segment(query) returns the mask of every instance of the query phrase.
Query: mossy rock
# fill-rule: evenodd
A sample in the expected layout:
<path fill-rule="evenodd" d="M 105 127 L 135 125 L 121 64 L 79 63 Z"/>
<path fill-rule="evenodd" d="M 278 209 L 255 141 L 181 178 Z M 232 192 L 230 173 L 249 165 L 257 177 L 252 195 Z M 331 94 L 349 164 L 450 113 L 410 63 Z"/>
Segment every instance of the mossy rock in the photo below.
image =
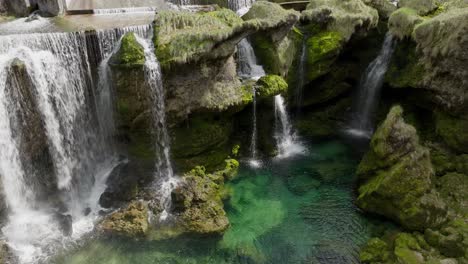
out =
<path fill-rule="evenodd" d="M 185 171 L 198 165 L 206 166 L 211 171 L 219 167 L 231 153 L 231 148 L 229 141 L 233 128 L 232 120 L 228 117 L 206 114 L 207 115 L 200 114 L 191 117 L 186 122 L 181 124 L 177 127 L 170 129 L 171 133 L 171 146 L 172 156 L 176 163 L 178 170 Z"/>
<path fill-rule="evenodd" d="M 268 98 L 280 94 L 287 92 L 288 85 L 284 79 L 280 76 L 276 75 L 267 75 L 262 77 L 257 81 L 257 82 L 255 86 L 256 88 L 256 92 L 260 99 L 261 98 Z"/>
<path fill-rule="evenodd" d="M 307 81 L 311 81 L 329 72 L 333 63 L 334 63 L 340 53 L 344 40 L 340 32 L 329 31 L 327 32 L 322 32 L 311 37 L 307 39 L 306 45 L 307 49 Z"/>
<path fill-rule="evenodd" d="M 250 10 L 241 18 L 249 23 L 255 22 L 264 25 L 262 30 L 252 35 L 251 41 L 257 57 L 267 73 L 283 76 L 286 76 L 293 62 L 300 44 L 301 34 L 296 30 L 291 30 L 299 18 L 299 12 L 292 10 L 285 10 L 279 4 L 262 1 L 257 1 L 252 6 Z"/>
<path fill-rule="evenodd" d="M 437 184 L 438 188 L 437 188 L 442 197 L 447 203 L 450 207 L 450 209 L 454 211 L 460 215 L 468 215 L 468 177 L 467 175 L 454 172 L 450 172 L 440 178 L 439 177 Z"/>
<path fill-rule="evenodd" d="M 468 119 L 454 117 L 448 114 L 438 111 L 435 114 L 436 132 L 444 141 L 448 146 L 457 151 L 463 153 L 468 153 Z"/>
<path fill-rule="evenodd" d="M 416 238 L 410 234 L 406 233 L 399 233 L 396 238 L 394 243 L 395 243 L 394 253 L 398 262 L 396 263 L 415 264 L 421 264 L 425 263 L 424 258 L 420 252 L 418 252 L 421 248 Z"/>
<path fill-rule="evenodd" d="M 145 58 L 144 49 L 138 42 L 134 33 L 131 32 L 126 34 L 122 37 L 120 47 L 116 54 L 113 55 L 111 59 L 111 63 L 123 67 L 129 67 L 142 66 L 145 62 Z"/>
<path fill-rule="evenodd" d="M 411 37 L 415 26 L 423 22 L 424 18 L 420 16 L 416 10 L 410 8 L 401 8 L 396 11 L 390 16 L 389 21 L 389 31 L 395 36 L 401 39 L 407 37 Z"/>
<path fill-rule="evenodd" d="M 370 149 L 365 155 L 358 168 L 357 174 L 363 183 L 359 188 L 359 195 L 357 199 L 358 206 L 365 210 L 386 216 L 398 222 L 405 227 L 412 230 L 423 230 L 428 227 L 438 226 L 445 221 L 447 212 L 446 205 L 434 189 L 433 180 L 434 174 L 428 150 L 421 146 L 415 129 L 410 125 L 406 124 L 402 116 L 403 112 L 401 106 L 395 106 L 390 111 L 385 121 L 380 125 L 372 138 Z"/>
<path fill-rule="evenodd" d="M 147 234 L 149 226 L 148 219 L 148 210 L 147 205 L 143 202 L 136 201 L 131 203 L 125 208 L 113 213 L 108 216 L 98 225 L 98 229 L 102 232 L 107 235 L 118 235 L 133 238 L 143 237 Z"/>
<path fill-rule="evenodd" d="M 388 0 L 363 0 L 363 2 L 367 5 L 372 7 L 377 10 L 379 15 L 379 19 L 383 20 L 387 20 L 389 17 L 397 8 L 393 3 Z"/>
<path fill-rule="evenodd" d="M 414 10 L 420 15 L 425 15 L 437 9 L 437 1 L 435 0 L 400 0 L 399 2 L 399 6 L 405 8 L 409 8 Z"/>
<path fill-rule="evenodd" d="M 196 234 L 208 235 L 221 234 L 229 227 L 229 221 L 223 207 L 223 201 L 226 197 L 226 191 L 224 188 L 224 181 L 233 178 L 237 172 L 239 164 L 236 160 L 230 159 L 225 161 L 226 165 L 225 169 L 209 174 L 203 166 L 197 166 L 189 172 L 184 175 L 183 182 L 176 187 L 171 194 L 174 207 L 174 212 L 178 219 L 177 225 L 181 226 L 185 232 Z"/>
<path fill-rule="evenodd" d="M 314 28 L 317 26 L 321 27 L 325 26 L 325 31 L 339 32 L 345 42 L 347 42 L 355 33 L 364 34 L 377 26 L 379 18 L 377 10 L 376 10 L 369 6 L 365 5 L 363 1 L 359 0 L 314 0 L 309 3 L 306 10 L 301 13 L 301 20 L 307 23 L 312 23 Z"/>
<path fill-rule="evenodd" d="M 389 258 L 390 253 L 389 252 L 389 245 L 384 241 L 378 238 L 371 238 L 367 243 L 365 247 L 361 250 L 359 257 L 361 262 L 364 263 L 385 263 Z"/>
<path fill-rule="evenodd" d="M 468 252 L 468 225 L 465 220 L 459 219 L 455 219 L 445 226 L 439 230 L 435 230 L 427 229 L 424 235 L 426 241 L 432 246 L 438 249 L 444 256 L 456 258 L 464 257 Z"/>

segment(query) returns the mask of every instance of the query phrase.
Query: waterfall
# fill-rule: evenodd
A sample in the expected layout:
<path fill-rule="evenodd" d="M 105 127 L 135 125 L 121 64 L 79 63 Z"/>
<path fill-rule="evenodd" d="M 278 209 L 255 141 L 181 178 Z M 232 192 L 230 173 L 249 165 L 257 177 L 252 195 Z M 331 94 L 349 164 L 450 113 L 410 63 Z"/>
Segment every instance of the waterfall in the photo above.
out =
<path fill-rule="evenodd" d="M 153 96 L 152 100 L 153 104 L 151 109 L 153 120 L 155 143 L 156 158 L 155 165 L 155 176 L 159 194 L 160 194 L 161 204 L 164 210 L 160 218 L 161 220 L 165 220 L 168 216 L 171 205 L 171 193 L 177 184 L 178 180 L 174 175 L 170 158 L 170 140 L 166 124 L 164 91 L 162 82 L 160 65 L 155 55 L 152 45 L 152 41 L 141 38 L 137 38 L 138 42 L 143 46 L 145 53 L 145 80 L 150 89 Z"/>
<path fill-rule="evenodd" d="M 362 137 L 371 137 L 373 130 L 372 117 L 376 109 L 384 79 L 387 70 L 396 45 L 396 43 L 393 37 L 390 33 L 387 33 L 384 40 L 381 50 L 378 56 L 370 63 L 361 79 L 359 87 L 359 93 L 355 108 L 356 110 L 351 126 L 348 132 L 354 135 Z"/>
<path fill-rule="evenodd" d="M 274 97 L 275 109 L 275 136 L 277 144 L 277 148 L 278 152 L 277 158 L 286 158 L 298 154 L 304 153 L 305 149 L 300 143 L 294 130 L 290 122 L 286 108 L 285 101 L 281 94 Z"/>
<path fill-rule="evenodd" d="M 256 0 L 228 0 L 228 8 L 234 11 L 240 16 L 242 16 L 247 13 L 252 5 L 255 1 Z"/>
<path fill-rule="evenodd" d="M 90 36 L 82 32 L 72 33 L 22 34 L 0 36 L 0 136 L 0 146 L 3 150 L 0 154 L 0 173 L 4 196 L 9 210 L 8 219 L 2 230 L 7 242 L 19 259 L 20 263 L 37 263 L 43 261 L 69 243 L 92 231 L 95 221 L 99 216 L 99 198 L 106 187 L 106 181 L 113 168 L 118 164 L 112 144 L 113 125 L 112 88 L 109 81 L 107 62 L 122 35 L 131 31 L 143 37 L 149 37 L 151 26 L 139 26 L 113 30 L 100 31 L 96 32 L 97 46 L 91 45 Z M 28 163 L 28 151 L 35 146 L 35 139 L 41 135 L 33 135 L 40 129 L 45 141 L 44 145 L 50 158 L 44 157 L 45 163 L 50 162 L 52 168 L 48 170 L 39 170 Z M 23 63 L 25 73 L 20 76 L 11 76 L 12 63 L 16 61 Z M 100 63 L 98 81 L 95 81 L 91 70 L 93 62 Z M 37 129 L 29 129 L 32 125 L 27 120 L 37 120 Z M 31 94 L 26 98 L 13 98 L 20 96 L 23 90 Z M 31 109 L 22 107 L 23 102 L 31 102 Z M 29 83 L 26 88 L 21 82 Z"/>
<path fill-rule="evenodd" d="M 307 38 L 305 35 L 304 38 L 302 42 L 301 50 L 301 54 L 298 66 L 297 75 L 297 81 L 295 95 L 295 104 L 299 113 L 299 110 L 302 104 L 303 98 L 303 90 L 305 74 L 305 70 L 307 57 Z"/>
<path fill-rule="evenodd" d="M 128 8 L 124 8 L 104 9 L 95 9 L 94 8 L 93 13 L 97 15 L 109 15 L 127 13 L 155 13 L 157 9 L 158 8 L 152 7 L 129 7 Z"/>
<path fill-rule="evenodd" d="M 257 80 L 266 74 L 262 66 L 257 64 L 257 60 L 253 49 L 250 43 L 247 39 L 242 39 L 237 46 L 238 68 L 239 68 L 238 73 L 239 76 L 245 79 L 252 79 Z"/>
<path fill-rule="evenodd" d="M 251 159 L 249 160 L 249 164 L 253 167 L 259 167 L 261 166 L 261 162 L 257 159 L 257 133 L 258 135 L 257 126 L 257 111 L 256 92 L 255 88 L 254 86 L 252 93 L 253 91 L 253 109 L 252 126 L 251 145 L 250 144 Z"/>

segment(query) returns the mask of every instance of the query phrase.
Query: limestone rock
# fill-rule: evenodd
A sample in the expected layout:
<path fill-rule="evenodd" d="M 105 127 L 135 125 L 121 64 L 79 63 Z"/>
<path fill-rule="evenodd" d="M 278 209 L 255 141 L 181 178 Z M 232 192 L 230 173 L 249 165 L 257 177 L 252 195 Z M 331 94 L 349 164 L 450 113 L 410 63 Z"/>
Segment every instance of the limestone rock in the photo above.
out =
<path fill-rule="evenodd" d="M 407 124 L 402 117 L 402 107 L 396 106 L 391 109 L 385 121 L 379 126 L 372 139 L 370 149 L 361 162 L 357 173 L 363 183 L 359 188 L 358 206 L 365 210 L 388 217 L 398 222 L 405 227 L 414 230 L 423 230 L 428 227 L 438 226 L 445 221 L 447 208 L 437 192 L 433 190 L 434 186 L 433 181 L 434 174 L 428 150 L 421 146 L 415 128 Z"/>
<path fill-rule="evenodd" d="M 149 225 L 148 220 L 148 210 L 147 206 L 144 202 L 138 201 L 134 201 L 125 208 L 119 210 L 113 213 L 108 216 L 98 225 L 97 229 L 101 232 L 107 235 L 117 235 L 129 237 L 134 238 L 142 237 L 147 234 Z"/>

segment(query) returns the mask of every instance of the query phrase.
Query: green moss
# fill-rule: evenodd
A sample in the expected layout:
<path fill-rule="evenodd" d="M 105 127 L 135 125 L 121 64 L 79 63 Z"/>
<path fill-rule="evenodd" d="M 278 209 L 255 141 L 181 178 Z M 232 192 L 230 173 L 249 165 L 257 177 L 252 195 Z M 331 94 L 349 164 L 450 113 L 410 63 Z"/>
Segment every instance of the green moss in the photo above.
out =
<path fill-rule="evenodd" d="M 301 19 L 305 22 L 319 24 L 325 24 L 327 31 L 339 32 L 345 41 L 348 41 L 355 32 L 359 29 L 365 29 L 366 31 L 377 26 L 379 17 L 377 10 L 374 9 L 366 5 L 360 0 L 349 0 L 345 1 L 341 0 L 314 0 L 309 3 L 307 10 L 303 11 Z"/>
<path fill-rule="evenodd" d="M 386 242 L 378 238 L 371 238 L 367 243 L 367 244 L 360 253 L 359 257 L 362 263 L 386 262 L 389 258 L 389 247 Z"/>
<path fill-rule="evenodd" d="M 420 15 L 425 15 L 437 9 L 436 0 L 400 0 L 399 5 L 404 8 L 409 8 L 414 10 Z"/>
<path fill-rule="evenodd" d="M 261 98 L 265 98 L 274 96 L 279 94 L 284 93 L 287 91 L 288 85 L 285 80 L 281 77 L 277 75 L 267 75 L 262 77 L 257 81 L 256 86 L 256 90 L 255 88 L 257 95 Z"/>
<path fill-rule="evenodd" d="M 239 154 L 240 146 L 241 145 L 237 144 L 233 146 L 231 153 L 234 157 L 237 157 Z"/>
<path fill-rule="evenodd" d="M 144 64 L 145 60 L 144 50 L 142 46 L 138 42 L 134 34 L 135 33 L 126 33 L 122 39 L 120 48 L 112 60 L 112 63 L 123 66 L 127 67 L 140 66 Z"/>
<path fill-rule="evenodd" d="M 322 32 L 307 39 L 307 80 L 310 81 L 316 79 L 316 78 L 329 72 L 332 65 L 335 61 L 341 50 L 343 42 L 343 38 L 339 32 Z"/>
<path fill-rule="evenodd" d="M 436 132 L 445 142 L 448 146 L 457 151 L 464 153 L 468 153 L 468 120 L 461 118 L 453 117 L 449 115 L 442 112 L 437 111 L 435 114 Z"/>
<path fill-rule="evenodd" d="M 410 87 L 417 88 L 421 86 L 427 73 L 425 66 L 420 60 L 421 56 L 417 53 L 416 49 L 416 45 L 412 42 L 405 41 L 407 42 L 401 43 L 397 47 L 393 57 L 392 62 L 386 74 L 386 80 L 392 87 L 399 88 L 405 88 Z"/>
<path fill-rule="evenodd" d="M 228 144 L 232 130 L 232 121 L 227 117 L 221 117 L 213 116 L 209 115 L 198 115 L 189 119 L 186 124 L 182 124 L 178 127 L 171 129 L 172 155 L 180 169 L 184 171 L 197 165 L 203 165 L 211 171 L 219 166 L 223 164 L 224 160 L 231 154 L 231 149 Z"/>
<path fill-rule="evenodd" d="M 395 246 L 394 253 L 397 258 L 401 263 L 412 264 L 423 264 L 424 259 L 419 258 L 417 254 L 414 250 L 419 250 L 421 249 L 415 237 L 409 234 L 405 233 L 401 233 L 396 236 L 395 242 Z"/>
<path fill-rule="evenodd" d="M 424 21 L 423 17 L 419 16 L 417 11 L 413 9 L 409 8 L 401 8 L 394 12 L 393 12 L 389 19 L 389 30 L 393 35 L 398 37 L 398 38 L 402 39 L 406 37 L 411 37 L 413 31 L 416 26 Z"/>

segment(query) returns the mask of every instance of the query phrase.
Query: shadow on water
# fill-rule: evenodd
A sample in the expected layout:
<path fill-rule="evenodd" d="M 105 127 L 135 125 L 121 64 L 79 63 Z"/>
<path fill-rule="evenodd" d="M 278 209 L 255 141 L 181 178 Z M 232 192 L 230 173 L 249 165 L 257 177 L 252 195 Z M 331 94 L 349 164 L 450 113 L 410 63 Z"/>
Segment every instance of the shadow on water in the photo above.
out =
<path fill-rule="evenodd" d="M 184 263 L 224 263 L 261 264 L 344 263 L 358 263 L 359 248 L 372 236 L 385 229 L 387 224 L 379 220 L 365 217 L 353 203 L 355 178 L 354 172 L 360 158 L 350 148 L 337 140 L 313 145 L 307 154 L 287 159 L 264 161 L 262 168 L 254 169 L 245 166 L 240 169 L 238 177 L 225 186 L 233 191 L 225 207 L 231 223 L 230 229 L 222 236 L 214 238 L 185 236 L 169 240 L 152 242 L 115 240 L 95 240 L 80 248 L 63 256 L 54 263 L 80 264 L 85 263 L 115 264 Z"/>

